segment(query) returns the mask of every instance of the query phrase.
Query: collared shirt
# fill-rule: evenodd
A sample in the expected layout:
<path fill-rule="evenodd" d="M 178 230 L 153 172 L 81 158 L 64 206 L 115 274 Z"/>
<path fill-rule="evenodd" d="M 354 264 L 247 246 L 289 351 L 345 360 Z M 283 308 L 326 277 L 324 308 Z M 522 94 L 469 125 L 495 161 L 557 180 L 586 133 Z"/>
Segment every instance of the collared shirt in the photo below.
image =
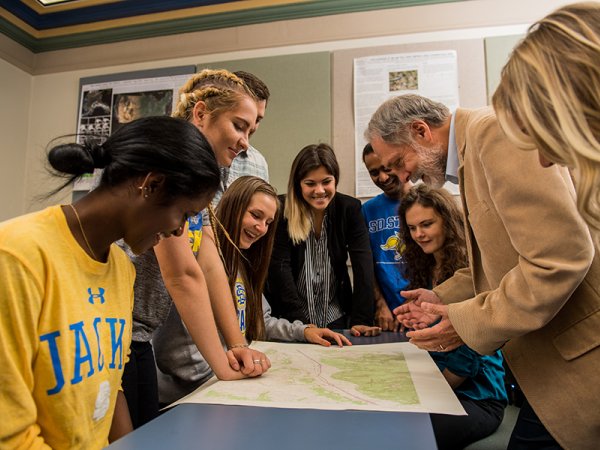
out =
<path fill-rule="evenodd" d="M 314 231 L 310 232 L 306 240 L 305 259 L 298 281 L 298 292 L 303 301 L 303 312 L 310 322 L 320 327 L 325 327 L 330 323 L 338 319 L 344 315 L 340 304 L 336 297 L 335 278 L 332 264 L 329 256 L 326 219 L 324 219 L 320 237 L 316 237 Z"/>
<path fill-rule="evenodd" d="M 458 184 L 458 169 L 459 165 L 458 156 L 458 151 L 456 142 L 455 137 L 455 128 L 454 123 L 455 115 L 453 112 L 451 119 L 449 134 L 449 138 L 447 155 L 446 168 L 446 173 L 445 177 L 446 181 L 450 181 L 454 184 Z"/>
<path fill-rule="evenodd" d="M 263 155 L 258 150 L 250 145 L 247 150 L 239 153 L 234 159 L 230 168 L 220 167 L 221 174 L 221 178 L 219 187 L 212 202 L 213 208 L 218 204 L 224 192 L 231 183 L 241 176 L 256 176 L 263 179 L 268 182 L 269 181 L 268 172 L 268 165 Z"/>

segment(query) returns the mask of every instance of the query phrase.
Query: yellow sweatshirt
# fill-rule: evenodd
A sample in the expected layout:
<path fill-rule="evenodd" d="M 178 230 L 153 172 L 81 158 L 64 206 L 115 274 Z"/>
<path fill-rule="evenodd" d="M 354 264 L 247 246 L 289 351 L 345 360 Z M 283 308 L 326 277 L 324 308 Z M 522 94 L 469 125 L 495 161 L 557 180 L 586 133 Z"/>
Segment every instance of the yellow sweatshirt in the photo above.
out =
<path fill-rule="evenodd" d="M 87 255 L 72 236 L 60 207 L 56 206 L 39 212 L 23 216 L 0 224 L 0 409 L 2 416 L 0 423 L 0 448 L 35 449 L 47 448 L 66 449 L 99 449 L 106 446 L 117 394 L 131 339 L 131 317 L 135 271 L 127 256 L 116 246 L 112 245 L 107 263 L 97 262 Z"/>

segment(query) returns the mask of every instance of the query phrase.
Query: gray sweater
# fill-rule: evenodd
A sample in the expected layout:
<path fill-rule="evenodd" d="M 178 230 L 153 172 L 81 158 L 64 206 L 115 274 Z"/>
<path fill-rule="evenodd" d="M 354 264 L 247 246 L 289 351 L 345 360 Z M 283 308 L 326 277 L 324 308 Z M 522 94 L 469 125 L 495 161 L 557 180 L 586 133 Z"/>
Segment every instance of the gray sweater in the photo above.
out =
<path fill-rule="evenodd" d="M 136 277 L 134 287 L 134 298 L 132 334 L 132 340 L 138 342 L 147 342 L 151 340 L 155 330 L 161 326 L 167 317 L 173 302 L 165 286 L 153 248 L 140 255 L 133 254 L 128 246 L 122 240 L 116 243 L 128 254 L 136 269 Z"/>

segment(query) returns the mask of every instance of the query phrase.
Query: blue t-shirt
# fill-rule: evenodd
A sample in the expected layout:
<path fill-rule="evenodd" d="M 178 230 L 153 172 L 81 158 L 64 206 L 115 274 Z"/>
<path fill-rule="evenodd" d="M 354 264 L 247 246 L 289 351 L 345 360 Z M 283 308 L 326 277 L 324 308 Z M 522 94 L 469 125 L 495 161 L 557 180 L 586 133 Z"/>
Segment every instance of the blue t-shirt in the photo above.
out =
<path fill-rule="evenodd" d="M 362 211 L 367 225 L 374 262 L 374 266 L 376 278 L 390 310 L 394 309 L 406 300 L 398 293 L 407 287 L 409 283 L 403 276 L 405 263 L 402 257 L 404 246 L 401 242 L 400 233 L 400 223 L 398 215 L 399 201 L 391 198 L 382 193 L 376 197 L 362 204 Z"/>
<path fill-rule="evenodd" d="M 454 390 L 458 397 L 466 397 L 475 400 L 498 400 L 507 403 L 507 395 L 504 383 L 503 357 L 500 351 L 496 351 L 493 355 L 480 355 L 465 344 L 452 351 L 448 352 L 429 352 L 431 356 L 441 371 L 447 369 L 456 375 L 467 378 L 459 387 Z"/>

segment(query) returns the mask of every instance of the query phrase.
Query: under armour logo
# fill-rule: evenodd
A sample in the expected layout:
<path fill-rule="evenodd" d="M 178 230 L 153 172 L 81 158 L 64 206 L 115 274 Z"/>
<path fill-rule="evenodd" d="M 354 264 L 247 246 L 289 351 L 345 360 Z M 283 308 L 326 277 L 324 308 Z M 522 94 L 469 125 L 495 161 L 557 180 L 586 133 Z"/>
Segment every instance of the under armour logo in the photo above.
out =
<path fill-rule="evenodd" d="M 97 294 L 92 293 L 92 289 L 87 287 L 87 291 L 89 295 L 88 300 L 91 304 L 95 304 L 94 300 L 96 299 L 100 299 L 100 304 L 103 304 L 105 301 L 104 295 L 105 291 L 105 289 L 100 287 L 101 288 L 98 288 L 99 293 Z"/>

